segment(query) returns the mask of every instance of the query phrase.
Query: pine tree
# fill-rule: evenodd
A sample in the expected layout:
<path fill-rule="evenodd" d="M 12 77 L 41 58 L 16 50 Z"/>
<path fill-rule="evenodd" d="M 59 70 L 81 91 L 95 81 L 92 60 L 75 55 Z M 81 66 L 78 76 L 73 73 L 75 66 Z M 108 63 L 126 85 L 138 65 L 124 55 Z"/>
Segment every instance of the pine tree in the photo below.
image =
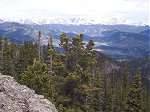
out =
<path fill-rule="evenodd" d="M 94 78 L 93 76 L 92 85 L 92 90 L 90 94 L 91 97 L 92 95 L 91 99 L 91 103 L 90 108 L 93 108 L 95 112 L 103 112 L 104 102 L 106 100 L 105 97 L 105 90 L 104 85 L 105 81 L 104 74 L 101 73 L 99 69 L 97 69 Z"/>
<path fill-rule="evenodd" d="M 138 70 L 134 78 L 133 84 L 131 85 L 127 98 L 128 96 L 127 102 L 127 106 L 126 111 L 129 112 L 142 112 L 143 110 L 143 104 L 142 100 L 143 102 L 142 95 L 141 80 L 141 76 L 139 75 L 141 75 L 139 70 Z"/>
<path fill-rule="evenodd" d="M 64 105 L 62 106 L 67 106 L 67 108 L 73 107 L 76 110 L 80 109 L 83 111 L 87 111 L 89 108 L 89 104 L 86 99 L 89 98 L 92 90 L 91 81 L 92 83 L 92 70 L 96 61 L 92 49 L 94 45 L 94 43 L 92 43 L 92 41 L 87 44 L 87 49 L 85 43 L 83 43 L 83 34 L 77 35 L 70 39 L 69 38 L 66 34 L 62 34 L 61 37 L 61 44 L 60 42 L 61 47 L 63 47 L 65 51 L 65 55 L 64 56 L 62 55 L 60 56 L 63 56 L 62 62 L 62 65 L 67 67 L 62 67 L 66 69 L 66 77 L 64 77 L 64 86 L 62 92 L 63 90 L 64 94 L 63 98 L 66 99 L 61 102 Z M 57 69 L 56 72 L 58 72 Z M 60 77 L 59 75 L 58 77 Z M 57 58 L 57 55 L 56 56 Z"/>
<path fill-rule="evenodd" d="M 66 33 L 62 33 L 60 37 L 60 44 L 59 45 L 63 48 L 67 55 L 68 51 L 69 53 L 70 46 L 70 42 L 69 38 Z"/>
<path fill-rule="evenodd" d="M 2 74 L 14 76 L 15 75 L 14 68 L 15 70 L 14 58 L 13 60 L 14 56 L 14 52 L 15 46 L 14 46 L 9 42 L 7 38 L 3 38 L 2 40 L 1 47 L 1 58 L 0 56 L 1 60 L 0 58 L 1 66 L 0 70 L 1 68 L 0 72 L 1 71 Z"/>
<path fill-rule="evenodd" d="M 44 64 L 39 63 L 41 62 L 35 61 L 32 66 L 31 64 L 24 73 L 22 73 L 20 82 L 23 84 L 27 85 L 28 87 L 34 89 L 37 94 L 43 94 L 47 91 L 44 90 L 48 89 L 47 87 L 49 84 L 49 82 L 48 70 L 47 66 Z"/>
<path fill-rule="evenodd" d="M 37 60 L 38 58 L 38 44 L 36 43 L 31 42 L 33 41 L 27 41 L 23 42 L 19 47 L 18 50 L 19 54 L 16 65 L 17 73 L 18 75 L 19 73 L 18 80 L 20 80 L 21 74 L 26 70 L 28 66 L 33 64 L 34 60 Z"/>
<path fill-rule="evenodd" d="M 121 72 L 121 76 L 120 89 L 120 109 L 123 111 L 125 111 L 127 100 L 127 96 L 129 89 L 129 73 L 127 67 L 125 67 Z"/>
<path fill-rule="evenodd" d="M 146 86 L 143 91 L 143 112 L 150 112 L 150 105 L 149 107 L 150 103 L 150 97 L 148 92 L 146 88 Z"/>

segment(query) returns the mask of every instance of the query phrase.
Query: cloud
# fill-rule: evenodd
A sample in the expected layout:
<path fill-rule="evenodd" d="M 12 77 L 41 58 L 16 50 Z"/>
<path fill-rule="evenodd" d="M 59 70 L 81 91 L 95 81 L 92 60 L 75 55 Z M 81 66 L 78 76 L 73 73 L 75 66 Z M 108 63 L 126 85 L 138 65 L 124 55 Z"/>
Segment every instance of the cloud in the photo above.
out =
<path fill-rule="evenodd" d="M 31 19 L 38 18 L 46 18 L 59 16 L 68 17 L 73 17 L 77 16 L 80 17 L 84 17 L 96 19 L 101 19 L 103 20 L 117 17 L 119 19 L 124 19 L 131 20 L 134 18 L 138 18 L 138 21 L 148 21 L 148 11 L 149 7 L 148 4 L 148 0 L 0 0 L 0 17 L 13 18 L 27 18 Z M 141 18 L 141 16 L 145 16 L 145 18 Z"/>

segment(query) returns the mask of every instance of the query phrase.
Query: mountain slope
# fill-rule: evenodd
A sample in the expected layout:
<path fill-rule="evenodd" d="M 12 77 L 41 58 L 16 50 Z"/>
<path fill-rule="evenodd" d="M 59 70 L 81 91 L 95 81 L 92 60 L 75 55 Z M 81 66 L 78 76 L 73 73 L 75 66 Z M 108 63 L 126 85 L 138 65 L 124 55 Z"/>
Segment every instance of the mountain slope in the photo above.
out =
<path fill-rule="evenodd" d="M 5 36 L 9 38 L 11 40 L 18 40 L 22 41 L 27 40 L 34 40 L 33 36 L 32 38 L 34 31 L 35 30 L 29 29 L 24 25 L 17 23 L 13 23 L 8 22 L 0 24 L 0 36 Z"/>
<path fill-rule="evenodd" d="M 95 53 L 98 55 L 96 55 L 97 59 L 97 65 L 96 65 L 99 70 L 100 68 L 101 72 L 104 72 L 104 74 L 108 74 L 113 72 L 111 71 L 118 71 L 120 68 L 120 62 L 117 61 L 111 58 L 110 58 L 103 54 L 99 52 Z"/>
<path fill-rule="evenodd" d="M 150 95 L 150 57 L 146 57 L 134 60 L 134 61 L 127 62 L 127 61 L 120 62 L 110 58 L 105 55 L 102 54 L 97 52 L 97 67 L 100 71 L 100 72 L 105 74 L 108 78 L 112 73 L 116 73 L 114 74 L 118 76 L 116 77 L 121 77 L 121 73 L 124 69 L 125 68 L 127 67 L 127 69 L 129 72 L 130 79 L 134 79 L 133 78 L 137 70 L 140 69 L 142 81 L 142 86 L 147 88 L 147 89 Z"/>
<path fill-rule="evenodd" d="M 142 58 L 132 61 L 131 63 L 130 61 L 131 68 L 132 66 L 132 71 L 134 71 L 138 69 L 140 69 L 142 78 L 142 81 L 143 85 L 147 85 L 146 86 L 149 91 L 150 94 L 150 57 L 144 57 L 146 58 Z"/>
<path fill-rule="evenodd" d="M 120 32 L 116 32 L 114 33 L 104 37 L 97 37 L 93 38 L 94 41 L 104 43 L 108 43 L 105 45 L 98 45 L 97 44 L 96 49 L 102 49 L 101 53 L 102 51 L 105 54 L 109 55 L 113 58 L 118 59 L 132 59 L 130 60 L 146 56 L 149 56 L 149 35 L 145 35 L 134 33 Z"/>

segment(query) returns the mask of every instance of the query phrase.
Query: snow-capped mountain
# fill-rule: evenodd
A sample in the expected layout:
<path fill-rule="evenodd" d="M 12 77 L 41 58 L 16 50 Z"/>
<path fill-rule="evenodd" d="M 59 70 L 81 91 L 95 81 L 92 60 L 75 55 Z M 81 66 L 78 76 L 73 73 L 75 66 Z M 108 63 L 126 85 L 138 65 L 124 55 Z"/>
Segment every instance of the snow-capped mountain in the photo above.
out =
<path fill-rule="evenodd" d="M 2 19 L 0 19 L 0 23 L 3 23 L 5 21 Z"/>
<path fill-rule="evenodd" d="M 129 25 L 142 26 L 146 26 L 146 23 L 142 22 L 136 23 L 131 21 L 121 20 L 120 20 L 116 18 L 112 18 L 109 20 L 105 20 L 105 21 L 100 19 L 96 19 L 82 18 L 77 17 L 73 18 L 57 17 L 52 17 L 48 18 L 44 18 L 28 19 L 19 19 L 13 20 L 5 18 L 0 18 L 0 23 L 5 22 L 17 22 L 23 24 L 27 24 L 32 25 L 37 24 L 41 25 L 46 24 L 56 24 L 71 25 L 93 25 L 98 24 L 111 25 L 124 24 Z"/>
<path fill-rule="evenodd" d="M 97 21 L 89 19 L 81 18 L 51 18 L 47 19 L 43 18 L 45 19 L 32 19 L 34 20 L 29 19 L 21 20 L 17 20 L 17 22 L 25 24 L 41 24 L 39 25 L 46 24 L 57 24 L 72 25 L 82 25 L 80 24 L 84 25 L 99 24 L 101 24 L 97 22 Z"/>
<path fill-rule="evenodd" d="M 40 19 L 42 18 L 38 19 L 40 18 L 36 19 L 19 19 L 13 20 L 5 18 L 0 18 L 0 23 L 9 22 L 17 22 L 23 24 L 27 24 L 31 25 L 36 24 L 42 25 L 43 24 L 57 24 L 72 25 L 87 25 L 96 24 L 100 24 L 100 22 L 98 23 L 97 21 L 89 19 L 83 18 L 66 18 L 55 17 L 51 18 L 45 19 L 47 18 Z"/>

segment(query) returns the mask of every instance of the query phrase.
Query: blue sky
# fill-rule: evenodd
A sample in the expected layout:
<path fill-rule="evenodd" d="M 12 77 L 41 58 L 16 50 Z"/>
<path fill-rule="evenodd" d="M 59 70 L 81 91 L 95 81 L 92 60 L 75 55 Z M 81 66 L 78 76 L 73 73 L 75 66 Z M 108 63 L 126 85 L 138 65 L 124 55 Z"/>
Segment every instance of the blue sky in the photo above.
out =
<path fill-rule="evenodd" d="M 150 4 L 149 4 L 148 0 L 0 0 L 0 18 L 17 19 L 31 19 L 42 18 L 61 17 L 65 17 L 69 18 L 76 17 L 88 18 L 98 20 L 109 20 L 113 18 L 116 18 L 122 20 L 137 22 L 144 22 L 148 24 L 149 22 L 149 8 Z"/>

